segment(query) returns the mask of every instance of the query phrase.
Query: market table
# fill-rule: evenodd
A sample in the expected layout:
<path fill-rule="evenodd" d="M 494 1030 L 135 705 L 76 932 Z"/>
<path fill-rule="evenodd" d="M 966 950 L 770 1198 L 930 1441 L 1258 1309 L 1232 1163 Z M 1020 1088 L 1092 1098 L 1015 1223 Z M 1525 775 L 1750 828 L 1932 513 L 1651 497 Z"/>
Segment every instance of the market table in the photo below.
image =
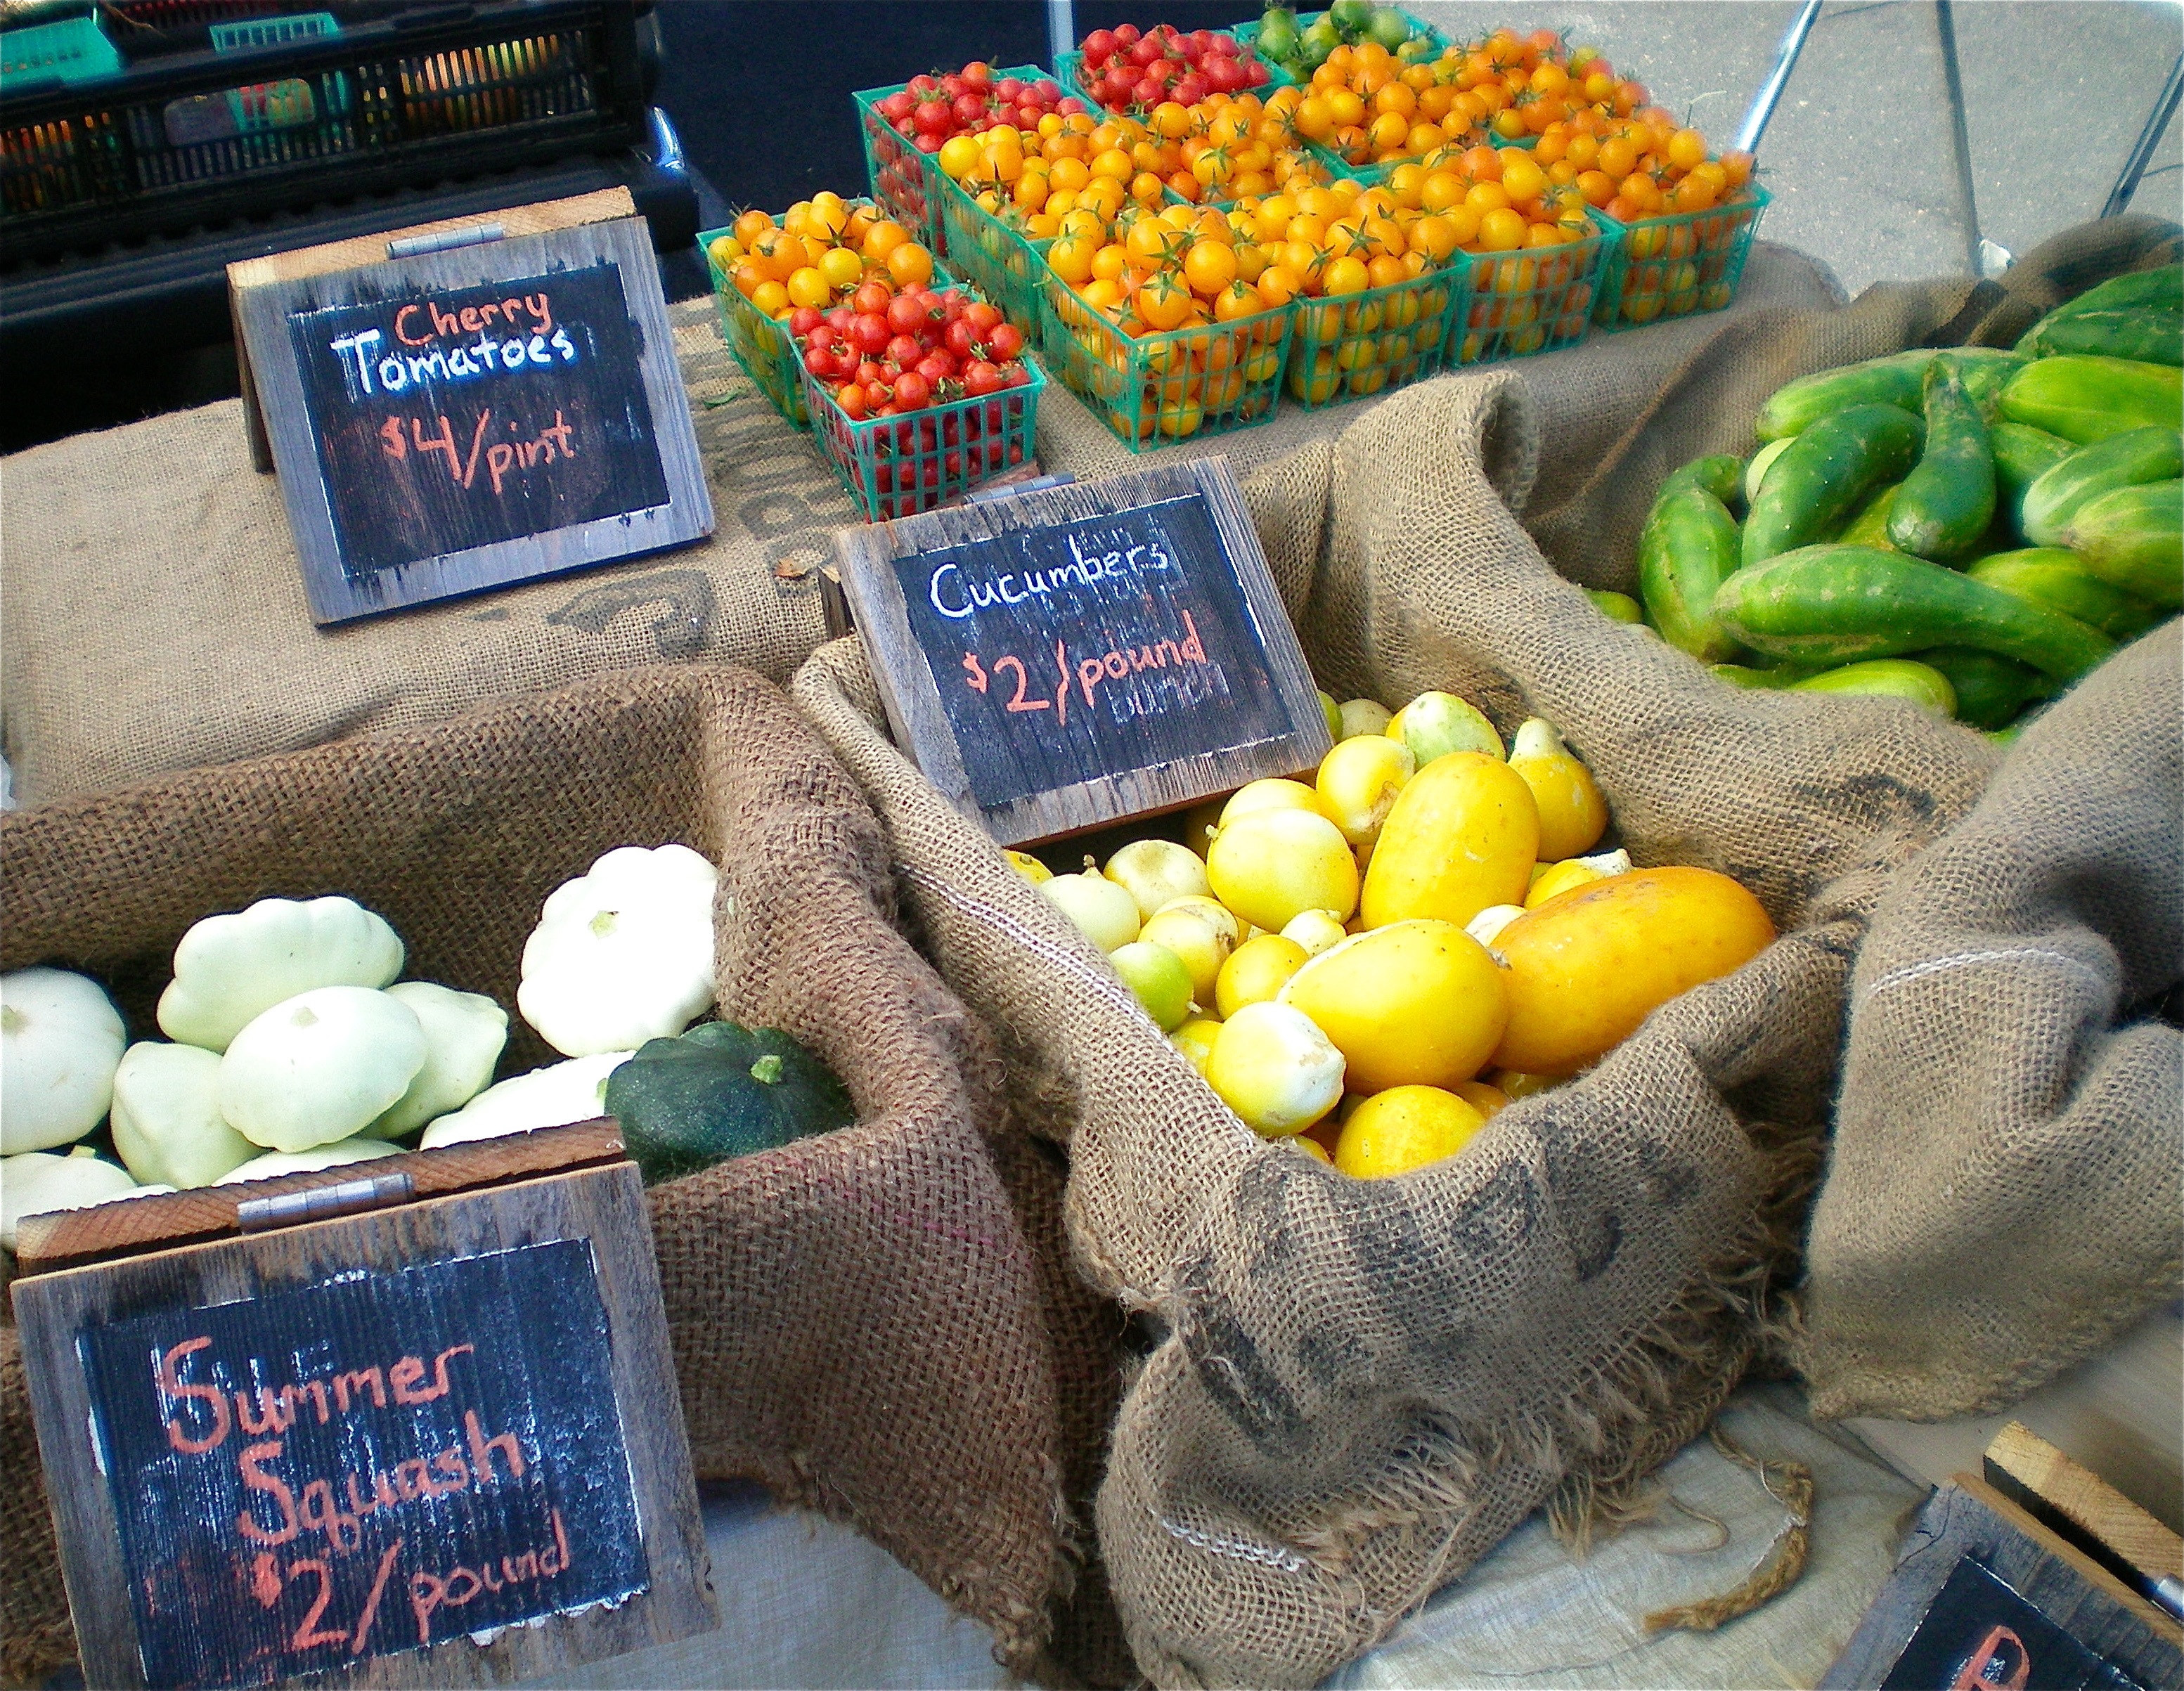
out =
<path fill-rule="evenodd" d="M 647 663 L 735 659 L 783 681 L 827 635 L 816 571 L 831 559 L 833 531 L 855 520 L 853 505 L 813 445 L 783 422 L 727 353 L 709 299 L 671 308 L 677 354 L 688 387 L 719 526 L 710 542 L 677 552 L 337 628 L 312 625 L 276 481 L 251 471 L 238 400 L 51 443 L 0 460 L 9 515 L 0 552 L 0 704 L 19 804 L 111 787 L 152 773 L 300 748 L 370 729 L 440 720 L 482 700 Z M 1762 314 L 1841 303 L 1826 269 L 1804 253 L 1758 244 L 1734 307 L 1627 335 L 1594 334 L 1576 348 L 1514 364 L 1568 400 L 1553 422 L 1558 461 L 1580 464 L 1607 449 L 1691 352 Z M 1038 446 L 1045 466 L 1093 479 L 1134 465 L 1225 453 L 1240 477 L 1340 432 L 1379 401 L 1278 411 L 1270 424 L 1133 455 L 1060 383 L 1050 383 L 1042 404 Z"/>

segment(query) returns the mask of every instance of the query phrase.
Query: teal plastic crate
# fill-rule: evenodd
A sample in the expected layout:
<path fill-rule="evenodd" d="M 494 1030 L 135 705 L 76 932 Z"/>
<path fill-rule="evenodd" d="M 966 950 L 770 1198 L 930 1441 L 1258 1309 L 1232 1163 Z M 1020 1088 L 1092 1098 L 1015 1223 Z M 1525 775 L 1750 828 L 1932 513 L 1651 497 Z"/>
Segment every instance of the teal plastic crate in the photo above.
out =
<path fill-rule="evenodd" d="M 1431 375 L 1441 370 L 1449 332 L 1468 298 L 1471 256 L 1459 250 L 1446 264 L 1423 274 L 1351 295 L 1300 298 L 1295 303 L 1295 323 L 1288 354 L 1284 392 L 1287 399 L 1307 409 L 1393 391 Z"/>
<path fill-rule="evenodd" d="M 95 14 L 52 23 L 0 31 L 0 86 L 55 78 L 71 86 L 118 75 L 123 68 L 119 51 L 106 39 Z"/>
<path fill-rule="evenodd" d="M 1036 453 L 1037 412 L 1046 377 L 1028 351 L 1021 359 L 1029 381 L 989 395 L 957 399 L 895 417 L 850 418 L 827 387 L 797 361 L 796 367 L 813 425 L 813 436 L 868 522 L 913 515 L 956 501 L 975 487 L 1027 464 Z"/>
<path fill-rule="evenodd" d="M 1041 298 L 1047 270 L 1044 257 L 1053 239 L 1033 239 L 983 209 L 960 184 L 935 170 L 950 264 L 956 273 L 978 289 L 1034 347 L 1040 343 Z"/>
<path fill-rule="evenodd" d="M 209 31 L 214 52 L 226 53 L 340 36 L 338 19 L 327 12 L 290 14 L 213 25 Z"/>

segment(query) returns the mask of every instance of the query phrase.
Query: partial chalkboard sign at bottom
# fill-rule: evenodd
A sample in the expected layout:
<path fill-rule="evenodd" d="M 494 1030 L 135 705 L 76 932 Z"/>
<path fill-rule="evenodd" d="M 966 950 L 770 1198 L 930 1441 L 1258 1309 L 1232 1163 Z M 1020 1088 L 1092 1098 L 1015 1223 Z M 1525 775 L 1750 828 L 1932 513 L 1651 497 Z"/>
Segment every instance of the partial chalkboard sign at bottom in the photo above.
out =
<path fill-rule="evenodd" d="M 239 293 L 237 311 L 315 620 L 327 624 L 687 543 L 711 532 L 713 517 L 644 219 L 628 217 L 255 286 Z"/>
<path fill-rule="evenodd" d="M 977 503 L 837 535 L 844 584 L 897 740 L 949 799 L 1006 845 L 1051 838 L 1196 801 L 1264 776 L 1290 774 L 1315 765 L 1331 743 L 1318 693 L 1225 459 L 1213 458 Z"/>

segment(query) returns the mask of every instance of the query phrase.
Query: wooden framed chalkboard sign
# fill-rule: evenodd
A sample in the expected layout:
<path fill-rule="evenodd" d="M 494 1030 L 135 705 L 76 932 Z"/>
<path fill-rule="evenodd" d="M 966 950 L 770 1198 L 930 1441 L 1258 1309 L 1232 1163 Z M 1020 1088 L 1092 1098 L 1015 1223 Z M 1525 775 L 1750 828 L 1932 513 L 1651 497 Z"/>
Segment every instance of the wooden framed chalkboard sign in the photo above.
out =
<path fill-rule="evenodd" d="M 288 1177 L 45 1218 L 12 1292 L 72 1614 L 88 1683 L 214 1690 L 298 1682 L 378 1688 L 496 1684 L 713 1629 L 716 1622 L 641 1185 L 610 1121 Z M 148 1227 L 198 1242 L 64 1267 L 44 1265 L 128 1244 Z M 484 1190 L 447 1190 L 476 1178 L 502 1182 Z"/>
<path fill-rule="evenodd" d="M 1332 744 L 1318 693 L 1226 459 L 1218 456 L 950 509 L 837 535 L 843 585 L 898 743 L 950 801 L 1006 845 L 1058 837 L 1122 819 L 1180 807 L 1259 778 L 1312 768 Z"/>
<path fill-rule="evenodd" d="M 237 293 L 235 309 L 315 621 L 332 623 L 687 543 L 710 533 L 714 520 L 644 220 L 632 217 L 510 236 L 492 223 L 420 244 L 433 248 L 353 269 L 269 282 Z"/>

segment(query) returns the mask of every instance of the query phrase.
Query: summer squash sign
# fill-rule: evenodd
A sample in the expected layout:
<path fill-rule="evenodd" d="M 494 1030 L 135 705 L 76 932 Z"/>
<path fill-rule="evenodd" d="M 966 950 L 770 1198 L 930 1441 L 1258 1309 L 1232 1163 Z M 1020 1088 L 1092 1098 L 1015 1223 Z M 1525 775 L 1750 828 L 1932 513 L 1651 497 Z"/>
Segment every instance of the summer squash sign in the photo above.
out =
<path fill-rule="evenodd" d="M 176 1309 L 84 1330 L 76 1343 L 91 1392 L 94 1437 L 114 1505 L 144 1676 L 151 1685 L 234 1688 L 292 1678 L 630 1597 L 650 1584 L 612 1376 L 608 1323 L 588 1241 L 570 1238 L 383 1271 L 359 1271 L 310 1286 L 209 1307 Z"/>

